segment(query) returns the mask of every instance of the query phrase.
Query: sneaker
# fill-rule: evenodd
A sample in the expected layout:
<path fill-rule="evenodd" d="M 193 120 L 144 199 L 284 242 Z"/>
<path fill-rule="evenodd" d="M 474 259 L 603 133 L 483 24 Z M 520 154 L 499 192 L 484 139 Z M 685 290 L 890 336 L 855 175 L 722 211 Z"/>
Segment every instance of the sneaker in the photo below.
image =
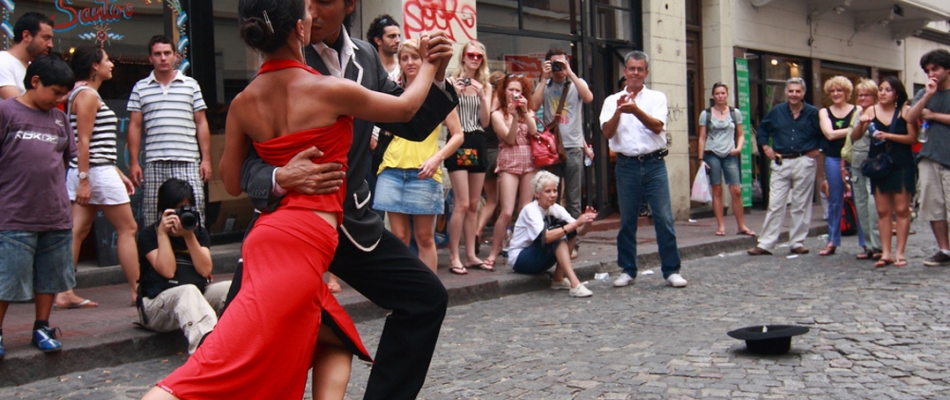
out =
<path fill-rule="evenodd" d="M 930 257 L 924 260 L 924 265 L 929 266 L 940 266 L 950 264 L 950 257 L 941 251 L 938 251 L 937 253 Z"/>
<path fill-rule="evenodd" d="M 684 279 L 680 274 L 676 273 L 671 275 L 667 278 L 667 282 L 673 287 L 679 288 L 686 287 L 688 283 L 686 279 Z"/>
<path fill-rule="evenodd" d="M 550 286 L 550 289 L 555 290 L 570 290 L 571 288 L 569 280 L 566 278 L 564 278 L 560 281 L 556 281 L 552 280 L 552 282 Z"/>
<path fill-rule="evenodd" d="M 62 349 L 61 343 L 55 339 L 57 329 L 53 329 L 45 327 L 33 331 L 32 342 L 41 352 L 56 352 Z"/>
<path fill-rule="evenodd" d="M 613 287 L 623 287 L 628 285 L 634 282 L 635 278 L 626 273 L 621 273 L 619 277 L 613 282 Z"/>
<path fill-rule="evenodd" d="M 576 297 L 580 298 L 587 297 L 592 297 L 593 292 L 586 288 L 583 284 L 579 284 L 579 285 L 575 287 L 570 289 L 569 295 L 572 297 Z"/>

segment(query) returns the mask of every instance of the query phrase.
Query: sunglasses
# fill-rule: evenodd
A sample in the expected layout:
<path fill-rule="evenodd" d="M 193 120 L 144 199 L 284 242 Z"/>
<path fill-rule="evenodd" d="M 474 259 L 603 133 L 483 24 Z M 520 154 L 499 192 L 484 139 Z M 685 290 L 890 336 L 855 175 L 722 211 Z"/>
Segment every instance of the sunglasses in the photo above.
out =
<path fill-rule="evenodd" d="M 485 56 L 482 54 L 470 52 L 466 52 L 465 55 L 467 58 L 478 61 L 482 60 Z"/>
<path fill-rule="evenodd" d="M 508 79 L 512 79 L 525 77 L 525 75 L 523 74 L 512 74 L 510 73 L 506 75 L 507 80 Z"/>

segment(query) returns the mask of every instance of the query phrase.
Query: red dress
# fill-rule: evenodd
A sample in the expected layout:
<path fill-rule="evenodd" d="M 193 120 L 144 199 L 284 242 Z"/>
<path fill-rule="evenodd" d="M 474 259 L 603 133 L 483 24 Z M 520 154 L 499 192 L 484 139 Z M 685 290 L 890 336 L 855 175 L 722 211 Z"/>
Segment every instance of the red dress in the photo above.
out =
<path fill-rule="evenodd" d="M 352 321 L 330 292 L 322 278 L 334 256 L 338 241 L 337 230 L 313 210 L 335 213 L 342 222 L 342 201 L 346 191 L 343 186 L 334 194 L 309 196 L 291 192 L 286 195 L 276 211 L 261 216 L 245 240 L 242 249 L 244 267 L 242 287 L 213 331 L 184 365 L 160 382 L 157 386 L 182 399 L 302 399 L 322 317 L 327 314 L 345 336 L 339 338 L 363 360 L 371 360 Z M 283 166 L 300 151 L 315 145 L 324 153 L 319 162 L 340 162 L 346 170 L 347 153 L 352 141 L 352 116 L 341 117 L 331 126 L 288 134 L 254 145 L 262 159 L 272 165 Z M 281 60 L 264 63 L 259 74 L 286 68 L 302 68 L 318 73 L 295 61 Z"/>

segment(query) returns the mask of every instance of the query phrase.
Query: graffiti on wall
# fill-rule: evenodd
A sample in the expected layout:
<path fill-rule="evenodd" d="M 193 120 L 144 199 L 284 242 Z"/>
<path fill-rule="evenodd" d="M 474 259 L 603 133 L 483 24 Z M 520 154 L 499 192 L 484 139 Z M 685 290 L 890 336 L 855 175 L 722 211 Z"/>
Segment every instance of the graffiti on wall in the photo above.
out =
<path fill-rule="evenodd" d="M 460 43 L 476 39 L 476 13 L 474 0 L 403 0 L 404 37 L 409 38 L 417 38 L 422 32 L 435 31 L 444 31 L 450 39 Z"/>

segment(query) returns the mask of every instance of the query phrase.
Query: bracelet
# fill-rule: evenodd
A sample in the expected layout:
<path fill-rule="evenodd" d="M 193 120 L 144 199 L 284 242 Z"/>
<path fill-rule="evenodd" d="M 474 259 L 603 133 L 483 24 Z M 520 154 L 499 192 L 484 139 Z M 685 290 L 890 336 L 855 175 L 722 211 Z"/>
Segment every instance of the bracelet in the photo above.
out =
<path fill-rule="evenodd" d="M 565 227 L 566 226 L 561 226 L 562 230 L 563 230 L 565 235 L 569 234 L 568 233 Z"/>

